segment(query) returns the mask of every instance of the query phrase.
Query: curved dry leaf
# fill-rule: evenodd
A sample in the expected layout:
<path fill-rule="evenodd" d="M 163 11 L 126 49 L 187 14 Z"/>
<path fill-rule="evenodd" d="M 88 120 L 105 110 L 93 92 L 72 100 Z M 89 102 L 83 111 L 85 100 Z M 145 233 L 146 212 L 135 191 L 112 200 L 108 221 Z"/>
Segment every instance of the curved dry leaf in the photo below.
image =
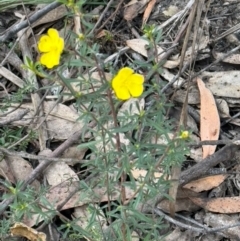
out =
<path fill-rule="evenodd" d="M 50 164 L 46 170 L 45 170 L 44 174 L 50 186 L 55 186 L 63 182 L 67 182 L 70 183 L 74 181 L 78 181 L 79 180 L 78 176 L 66 163 L 62 162 L 57 162 Z M 39 153 L 39 155 L 48 156 L 51 152 L 51 150 L 47 149 L 45 149 Z"/>
<path fill-rule="evenodd" d="M 149 17 L 151 13 L 154 6 L 155 6 L 156 0 L 150 0 L 150 2 L 149 2 L 147 7 L 144 12 L 143 19 L 142 27 L 143 26 L 144 26 L 148 20 Z"/>
<path fill-rule="evenodd" d="M 174 96 L 174 100 L 181 103 L 184 103 L 186 98 L 186 94 L 188 94 L 188 104 L 195 105 L 199 104 L 200 102 L 199 90 L 195 86 L 191 86 L 189 89 L 189 91 L 180 89 L 176 91 Z"/>
<path fill-rule="evenodd" d="M 75 111 L 74 111 L 69 107 L 63 104 L 58 103 L 57 105 L 55 101 L 45 101 L 44 103 L 43 101 L 44 111 L 47 115 L 49 113 L 50 116 L 56 117 L 73 122 L 75 123 L 78 118 L 79 118 L 79 114 Z"/>
<path fill-rule="evenodd" d="M 198 86 L 200 93 L 201 108 L 200 111 L 200 133 L 201 139 L 202 141 L 209 140 L 218 140 L 219 135 L 220 131 L 220 120 L 216 104 L 213 95 L 210 90 L 206 88 L 204 83 L 203 82 L 199 77 L 197 80 Z M 204 145 L 203 148 L 203 159 L 208 156 L 213 154 L 214 153 L 216 149 L 216 145 Z"/>
<path fill-rule="evenodd" d="M 150 0 L 142 0 L 136 1 L 138 0 L 133 0 L 129 2 L 125 7 L 124 11 L 123 16 L 126 21 L 130 21 L 135 18 L 138 14 L 142 12 L 143 9 L 148 2 Z"/>
<path fill-rule="evenodd" d="M 147 50 L 146 48 L 149 44 L 149 42 L 147 40 L 143 39 L 132 39 L 126 41 L 127 46 L 138 53 L 144 56 L 144 57 L 148 57 L 150 55 Z M 179 58 L 175 60 L 168 60 L 164 63 L 163 67 L 171 69 L 174 68 L 178 66 L 180 62 L 180 58 Z M 159 46 L 157 46 L 158 58 L 159 59 L 161 59 L 162 55 L 166 52 Z M 151 55 L 152 57 L 152 54 Z"/>
<path fill-rule="evenodd" d="M 42 241 L 46 241 L 46 234 L 45 234 L 34 229 L 29 227 L 26 225 L 22 223 L 15 223 L 13 227 L 10 228 L 11 235 L 16 236 L 24 237 L 31 241 L 41 240 Z"/>
<path fill-rule="evenodd" d="M 216 228 L 224 226 L 228 226 L 237 225 L 235 224 L 239 221 L 238 218 L 238 214 L 234 215 L 220 214 L 218 213 L 216 214 L 208 212 L 206 213 L 205 213 L 203 218 L 205 223 L 213 228 Z M 238 226 L 234 226 L 236 227 L 233 227 L 221 230 L 221 234 L 222 233 L 231 240 L 240 240 L 240 227 Z M 215 239 L 207 239 L 210 240 L 217 240 Z"/>
<path fill-rule="evenodd" d="M 15 181 L 22 181 L 26 180 L 26 176 L 27 178 L 33 170 L 33 169 L 29 162 L 22 158 L 18 156 L 6 156 L 0 163 L 0 176 L 2 176 L 12 183 L 15 183 Z M 33 180 L 35 181 L 30 185 L 33 186 L 35 190 L 38 190 L 40 186 L 40 184 L 37 180 Z"/>
<path fill-rule="evenodd" d="M 185 211 L 192 212 L 199 210 L 199 206 L 194 203 L 187 197 L 185 198 L 177 198 L 175 202 L 175 212 Z M 165 212 L 170 213 L 170 208 L 171 201 L 167 199 L 165 199 L 158 203 L 157 207 L 164 211 Z"/>
<path fill-rule="evenodd" d="M 233 64 L 240 64 L 240 54 L 233 54 L 223 59 L 222 62 Z M 223 57 L 226 54 L 218 52 L 213 52 L 213 55 L 215 59 L 219 59 Z"/>
<path fill-rule="evenodd" d="M 79 191 L 75 194 L 72 197 L 63 207 L 61 210 L 64 210 L 75 207 L 90 203 L 96 203 L 109 201 L 109 196 L 107 192 L 107 188 L 105 187 L 97 187 L 95 188 L 90 190 Z M 46 196 L 49 202 L 55 206 L 53 207 L 56 207 L 63 202 L 61 201 L 64 200 L 68 197 L 70 192 L 75 189 L 79 188 L 79 182 L 72 182 L 70 186 L 69 183 L 64 182 L 60 184 L 51 188 L 48 192 Z M 115 185 L 112 190 L 115 190 L 111 193 L 110 197 L 110 200 L 116 200 L 119 198 L 120 190 L 120 186 Z M 126 192 L 126 199 L 127 199 L 131 198 L 134 194 L 135 191 L 126 186 L 125 188 Z"/>
<path fill-rule="evenodd" d="M 240 71 L 232 70 L 234 71 L 205 72 L 202 73 L 201 76 L 202 79 L 207 79 L 206 85 L 207 89 L 208 87 L 214 95 L 219 96 L 226 97 L 237 98 L 237 102 L 235 99 L 234 101 L 238 103 L 239 103 L 240 93 L 240 80 L 239 82 L 240 76 Z"/>
<path fill-rule="evenodd" d="M 170 5 L 168 9 L 164 11 L 163 12 L 164 15 L 168 17 L 172 17 L 173 16 L 178 12 L 179 12 L 179 10 L 177 6 L 171 5 Z"/>
<path fill-rule="evenodd" d="M 168 70 L 169 69 L 163 68 L 162 67 L 162 71 L 160 73 L 161 76 L 165 79 L 170 82 L 171 81 L 175 78 L 175 75 Z M 179 76 L 178 81 L 174 82 L 173 86 L 176 88 L 181 87 L 184 82 L 184 80 L 181 76 L 180 78 Z"/>
<path fill-rule="evenodd" d="M 62 155 L 62 158 L 72 158 L 73 160 L 74 161 L 67 164 L 69 165 L 75 165 L 76 163 L 80 163 L 85 155 L 87 150 L 89 149 L 85 148 L 78 148 L 78 145 L 74 145 L 70 147 L 65 150 Z"/>
<path fill-rule="evenodd" d="M 222 174 L 220 175 L 218 175 L 206 177 L 196 180 L 192 181 L 184 186 L 184 188 L 189 189 L 195 192 L 200 192 L 204 191 L 209 190 L 218 186 L 228 177 L 228 175 Z"/>
<path fill-rule="evenodd" d="M 127 40 L 126 43 L 127 46 L 136 52 L 144 56 L 144 57 L 148 57 L 148 53 L 146 49 L 146 46 L 150 45 L 149 44 L 149 42 L 147 40 L 143 39 L 129 39 L 131 40 Z"/>
<path fill-rule="evenodd" d="M 205 198 L 201 198 L 189 197 L 194 203 L 207 210 L 212 212 L 225 213 L 239 213 L 240 211 L 240 197 L 234 197 L 216 198 L 211 199 Z"/>
<path fill-rule="evenodd" d="M 223 118 L 230 118 L 231 116 L 230 117 L 230 112 L 228 104 L 226 100 L 222 99 L 216 99 L 216 102 L 220 117 Z"/>
<path fill-rule="evenodd" d="M 25 85 L 24 81 L 10 71 L 6 68 L 2 66 L 0 66 L 0 74 L 10 81 L 16 85 L 21 88 L 23 88 L 24 84 Z"/>

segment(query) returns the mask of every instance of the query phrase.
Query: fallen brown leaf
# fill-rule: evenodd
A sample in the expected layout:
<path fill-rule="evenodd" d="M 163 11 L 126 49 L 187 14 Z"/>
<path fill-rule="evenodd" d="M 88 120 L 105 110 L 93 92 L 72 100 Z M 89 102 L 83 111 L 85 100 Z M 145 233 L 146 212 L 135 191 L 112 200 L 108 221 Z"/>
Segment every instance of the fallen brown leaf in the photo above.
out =
<path fill-rule="evenodd" d="M 222 174 L 220 175 L 218 175 L 206 177 L 196 180 L 192 181 L 184 186 L 183 187 L 191 190 L 195 192 L 200 192 L 204 191 L 209 190 L 218 186 L 226 179 L 228 175 Z"/>
<path fill-rule="evenodd" d="M 202 141 L 209 140 L 218 140 L 220 129 L 220 120 L 216 104 L 213 95 L 210 90 L 206 88 L 204 83 L 203 82 L 199 77 L 197 80 L 198 86 L 200 93 L 201 104 L 200 115 L 200 133 L 201 139 Z M 203 159 L 210 155 L 214 153 L 216 149 L 216 145 L 204 145 L 203 148 Z"/>
<path fill-rule="evenodd" d="M 239 213 L 240 211 L 240 197 L 233 197 L 215 198 L 212 199 L 204 198 L 189 197 L 194 203 L 207 210 L 212 212 L 225 213 Z"/>
<path fill-rule="evenodd" d="M 22 223 L 15 223 L 13 227 L 10 228 L 10 231 L 13 236 L 17 236 L 24 237 L 31 241 L 38 241 L 36 240 L 46 241 L 46 236 L 45 234 L 34 229 L 29 227 L 26 225 Z"/>
<path fill-rule="evenodd" d="M 143 9 L 148 2 L 150 0 L 143 0 L 135 1 L 137 0 L 133 0 L 129 2 L 125 7 L 124 13 L 123 16 L 126 21 L 130 21 L 135 18 L 138 14 L 142 12 Z"/>
<path fill-rule="evenodd" d="M 143 17 L 143 21 L 142 26 L 144 26 L 148 20 L 149 17 L 151 13 L 153 8 L 154 8 L 156 1 L 157 0 L 150 0 L 150 2 L 148 4 L 146 9 L 145 9 Z"/>

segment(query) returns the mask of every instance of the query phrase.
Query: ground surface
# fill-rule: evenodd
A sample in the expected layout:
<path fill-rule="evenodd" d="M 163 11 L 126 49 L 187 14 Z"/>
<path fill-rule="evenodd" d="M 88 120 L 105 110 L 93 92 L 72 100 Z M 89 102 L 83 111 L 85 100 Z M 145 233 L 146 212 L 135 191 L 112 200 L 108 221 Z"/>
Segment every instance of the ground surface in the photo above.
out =
<path fill-rule="evenodd" d="M 108 209 L 116 210 L 115 206 L 137 200 L 139 192 L 128 187 L 124 190 L 122 180 L 134 179 L 136 187 L 141 175 L 146 177 L 149 169 L 133 165 L 130 173 L 118 173 L 121 163 L 116 166 L 107 167 L 94 161 L 103 153 L 111 155 L 107 137 L 118 153 L 135 142 L 138 135 L 141 142 L 156 138 L 156 144 L 168 146 L 181 126 L 191 134 L 185 147 L 190 148 L 179 169 L 170 164 L 170 175 L 164 175 L 164 165 L 155 165 L 162 156 L 158 153 L 154 153 L 155 177 L 166 176 L 173 185 L 173 189 L 165 188 L 175 202 L 170 202 L 159 193 L 149 199 L 151 208 L 146 211 L 144 204 L 140 212 L 147 215 L 154 214 L 154 222 L 163 217 L 164 228 L 157 229 L 157 236 L 169 241 L 174 240 L 240 240 L 239 216 L 240 208 L 239 149 L 235 141 L 239 139 L 240 81 L 239 31 L 240 27 L 240 1 L 144 1 L 140 1 L 128 3 L 124 1 L 108 1 L 96 3 L 87 3 L 73 13 L 72 6 L 56 4 L 52 12 L 46 11 L 41 19 L 34 19 L 28 31 L 22 33 L 19 19 L 27 15 L 29 20 L 32 13 L 43 10 L 43 6 L 31 4 L 12 8 L 0 3 L 0 57 L 1 63 L 0 96 L 1 100 L 0 135 L 0 152 L 3 156 L 0 166 L 0 190 L 1 194 L 0 213 L 3 221 L 0 225 L 0 237 L 6 240 L 10 237 L 10 228 L 19 221 L 48 235 L 46 240 L 70 240 L 70 236 L 79 232 L 79 227 L 90 232 L 81 236 L 82 240 L 92 240 L 94 229 L 88 229 L 89 219 L 93 220 L 93 210 L 100 212 L 102 221 L 98 220 L 100 229 L 109 232 L 110 223 L 117 220 L 116 216 L 110 221 L 105 218 Z M 106 130 L 112 131 L 114 120 L 109 113 L 115 112 L 103 101 L 112 93 L 100 90 L 103 80 L 111 81 L 116 70 L 129 66 L 145 77 L 145 89 L 142 98 L 120 102 L 114 102 L 119 119 L 119 112 L 130 111 L 130 118 L 150 109 L 154 112 L 163 100 L 167 107 L 162 122 L 171 121 L 167 142 L 160 137 L 151 136 L 152 127 L 131 129 L 128 121 L 120 136 L 119 147 L 110 137 L 98 134 Z M 32 63 L 36 63 L 40 56 L 37 46 L 40 36 L 50 28 L 56 28 L 65 40 L 65 49 L 61 57 L 60 67 L 51 70 L 43 69 L 45 76 L 39 74 L 38 67 L 29 72 Z M 49 201 L 59 213 L 51 213 L 52 217 L 45 226 L 41 220 L 37 225 L 37 217 L 31 218 L 21 216 L 34 210 L 39 215 L 39 206 L 45 210 L 47 204 L 40 200 L 41 195 Z M 26 180 L 22 189 L 31 184 L 35 192 L 26 191 L 27 195 L 11 199 L 11 186 L 17 188 L 17 182 Z M 116 186 L 110 186 L 114 191 L 110 196 L 103 185 L 97 186 L 105 178 L 103 170 L 110 173 L 105 183 L 111 183 L 111 178 L 116 177 Z M 151 28 L 162 37 L 150 44 L 146 44 L 146 36 Z M 138 227 L 128 240 L 144 240 L 145 233 Z M 66 226 L 60 231 L 61 224 L 73 221 L 75 226 L 68 235 Z M 95 114 L 93 120 L 88 116 L 84 119 L 84 109 Z M 155 84 L 161 87 L 154 92 L 150 89 Z M 102 121 L 104 128 L 98 130 L 98 121 Z M 28 209 L 23 204 L 39 204 Z M 95 99 L 90 96 L 98 92 L 102 94 Z M 136 152 L 127 153 L 131 161 Z M 99 135 L 105 140 L 96 145 Z M 81 87 L 73 83 L 78 81 L 83 81 Z M 89 78 L 95 81 L 90 84 L 84 80 Z M 121 126 L 121 117 L 114 127 Z M 31 238 L 22 234 L 25 227 L 21 226 L 21 236 Z M 34 233 L 34 230 L 27 229 L 26 233 Z M 150 28 L 142 28 L 145 22 Z M 39 238 L 40 232 L 32 235 Z M 85 190 L 80 184 L 84 180 Z M 40 186 L 46 188 L 38 192 Z M 76 147 L 83 142 L 81 149 Z M 12 202 L 16 205 L 9 209 Z M 94 44 L 98 44 L 99 48 L 94 48 Z M 91 52 L 85 47 L 91 46 Z M 29 66 L 23 69 L 23 63 Z M 33 81 L 33 87 L 27 80 Z M 162 157 L 167 159 L 164 151 Z M 153 180 L 149 187 L 155 185 Z M 126 191 L 124 199 L 121 194 Z M 156 120 L 153 114 L 151 121 Z M 40 155 L 45 157 L 43 162 Z M 102 236 L 97 240 L 104 240 Z M 143 130 L 144 134 L 139 134 Z"/>

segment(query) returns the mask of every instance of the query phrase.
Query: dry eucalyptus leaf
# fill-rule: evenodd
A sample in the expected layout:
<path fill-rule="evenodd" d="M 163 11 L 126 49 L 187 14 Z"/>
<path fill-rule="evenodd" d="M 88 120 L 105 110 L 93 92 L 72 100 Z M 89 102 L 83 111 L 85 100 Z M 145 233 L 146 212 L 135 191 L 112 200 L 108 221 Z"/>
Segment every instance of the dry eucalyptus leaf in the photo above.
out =
<path fill-rule="evenodd" d="M 224 58 L 222 61 L 223 62 L 233 64 L 240 64 L 240 54 L 233 54 L 229 56 Z M 213 55 L 215 59 L 219 59 L 223 57 L 225 55 L 224 53 L 216 52 L 213 51 Z"/>
<path fill-rule="evenodd" d="M 240 76 L 240 71 L 236 71 L 234 70 L 232 71 L 208 72 L 204 72 L 201 74 L 201 78 L 207 80 L 206 83 L 206 87 L 210 89 L 213 94 L 217 96 L 226 97 L 237 98 L 238 102 L 239 101 L 240 95 L 240 80 L 239 82 Z"/>
<path fill-rule="evenodd" d="M 175 227 L 173 231 L 166 236 L 164 237 L 164 241 L 169 241 L 184 240 L 188 240 L 189 238 L 189 234 L 187 232 L 179 230 L 181 229 L 177 227 Z"/>
<path fill-rule="evenodd" d="M 164 68 L 162 68 L 162 71 L 160 73 L 161 76 L 166 80 L 170 82 L 171 81 L 175 78 L 175 75 L 171 73 L 168 69 Z M 182 77 L 178 77 L 180 78 L 172 85 L 176 88 L 179 87 L 184 83 L 184 79 Z"/>
<path fill-rule="evenodd" d="M 199 38 L 198 44 L 195 45 L 194 51 L 192 46 L 189 47 L 186 52 L 184 58 L 184 62 L 187 62 L 191 60 L 192 58 L 193 52 L 199 52 L 200 50 L 204 50 L 207 54 L 200 54 L 196 55 L 199 57 L 196 59 L 200 60 L 208 57 L 210 51 L 208 47 L 209 41 L 209 37 L 207 36 L 202 36 L 200 40 Z M 173 56 L 170 58 L 173 62 L 178 63 L 177 67 L 179 65 L 181 57 L 178 53 L 177 55 Z"/>
<path fill-rule="evenodd" d="M 220 185 L 228 176 L 229 175 L 222 174 L 221 175 L 217 175 L 201 178 L 197 180 L 192 181 L 184 186 L 184 188 L 189 189 L 195 192 L 200 192 L 210 190 Z"/>
<path fill-rule="evenodd" d="M 22 223 L 15 223 L 13 227 L 10 228 L 11 235 L 14 236 L 18 236 L 26 238 L 30 241 L 36 241 L 40 240 L 42 241 L 46 241 L 46 235 L 44 233 L 36 231 L 35 229 L 31 228 L 26 225 Z"/>
<path fill-rule="evenodd" d="M 79 191 L 75 194 L 72 197 L 63 207 L 61 210 L 65 210 L 71 208 L 81 206 L 85 204 L 97 202 L 95 203 L 104 202 L 105 202 L 109 200 L 109 198 L 107 194 L 107 188 L 105 187 L 96 187 L 95 189 L 90 190 Z M 67 197 L 68 197 L 69 193 L 72 189 L 69 188 L 78 188 L 79 186 L 79 182 L 72 182 L 70 186 L 69 183 L 67 183 L 63 182 L 63 183 L 51 188 L 47 194 L 47 198 L 49 202 L 53 204 L 55 208 L 56 207 Z M 111 189 L 115 191 L 113 192 L 112 192 L 110 196 L 110 200 L 118 200 L 120 192 L 120 186 L 116 186 Z M 126 192 L 126 198 L 128 199 L 133 196 L 134 192 L 135 191 L 126 186 L 125 188 Z"/>
<path fill-rule="evenodd" d="M 175 212 L 184 211 L 188 211 L 192 212 L 197 210 L 200 208 L 192 202 L 189 198 L 190 197 L 198 197 L 204 195 L 202 194 L 196 193 L 190 190 L 179 187 L 178 188 L 176 197 L 175 208 Z M 172 201 L 168 199 L 163 199 L 159 202 L 158 207 L 166 212 L 170 213 L 170 211 L 169 204 L 173 202 Z"/>
<path fill-rule="evenodd" d="M 6 156 L 0 163 L 0 176 L 2 172 L 2 176 L 6 178 L 9 181 L 13 183 L 15 183 L 15 179 L 17 181 L 24 181 L 30 174 L 33 170 L 33 169 L 29 162 L 22 158 L 18 156 Z M 38 190 L 40 186 L 40 183 L 36 180 L 30 185 L 33 186 L 35 190 Z"/>
<path fill-rule="evenodd" d="M 219 111 L 219 114 L 221 118 L 229 118 L 230 116 L 230 112 L 228 104 L 226 100 L 222 99 L 216 99 L 216 103 Z"/>
<path fill-rule="evenodd" d="M 195 204 L 188 198 L 187 197 L 185 198 L 177 198 L 175 202 L 175 212 L 186 211 L 193 212 L 199 210 L 199 207 Z M 171 201 L 170 201 L 166 199 L 163 200 L 156 206 L 165 212 L 170 213 L 169 206 L 171 202 Z"/>
<path fill-rule="evenodd" d="M 179 10 L 177 6 L 171 5 L 170 5 L 168 9 L 164 11 L 163 12 L 164 15 L 168 17 L 171 17 L 176 14 Z"/>
<path fill-rule="evenodd" d="M 73 122 L 69 121 L 59 118 L 50 118 L 52 119 L 47 121 L 48 132 L 49 136 L 48 134 L 49 139 L 61 140 L 65 140 L 78 130 L 82 129 L 83 125 L 84 124 L 80 121 Z"/>
<path fill-rule="evenodd" d="M 77 122 L 75 121 L 79 118 L 79 114 L 78 114 L 69 107 L 63 104 L 58 103 L 57 105 L 55 101 L 45 101 L 44 104 L 44 111 L 46 114 L 50 112 L 49 116 L 61 118 L 65 120 L 66 120 L 73 122 Z"/>
<path fill-rule="evenodd" d="M 130 21 L 135 18 L 138 14 L 142 12 L 144 8 L 149 1 L 150 0 L 131 0 L 125 7 L 124 11 L 123 16 L 126 21 Z"/>
<path fill-rule="evenodd" d="M 46 23 L 52 22 L 60 19 L 64 17 L 68 12 L 66 5 L 63 4 L 55 8 L 54 9 L 47 13 L 41 18 L 33 23 L 31 27 L 33 27 L 32 28 L 43 24 Z M 38 4 L 37 7 L 37 9 L 40 9 L 47 5 L 45 4 Z"/>
<path fill-rule="evenodd" d="M 236 118 L 232 120 L 231 119 L 230 123 L 236 125 L 236 126 L 240 126 L 240 119 L 238 118 Z"/>
<path fill-rule="evenodd" d="M 126 43 L 128 47 L 129 47 L 136 52 L 144 56 L 144 57 L 148 57 L 148 53 L 146 48 L 149 44 L 149 42 L 147 40 L 143 39 L 130 39 L 132 40 L 127 40 Z"/>
<path fill-rule="evenodd" d="M 238 215 L 234 215 L 218 214 L 210 213 L 206 212 L 204 216 L 204 223 L 205 223 L 213 228 L 223 227 L 226 226 L 230 226 L 236 224 L 238 221 L 239 223 L 239 217 Z M 240 240 L 240 227 L 238 226 L 234 227 L 233 227 L 221 230 L 221 234 L 222 232 L 225 236 L 225 237 L 229 238 L 233 240 Z"/>
<path fill-rule="evenodd" d="M 222 213 L 239 213 L 240 211 L 240 197 L 233 197 L 215 198 L 210 199 L 208 198 L 204 198 L 188 197 L 197 205 L 198 205 L 206 210 L 213 212 Z"/>
<path fill-rule="evenodd" d="M 147 23 L 147 22 L 152 11 L 156 3 L 156 0 L 150 0 L 144 12 L 143 19 L 142 27 L 143 26 Z"/>
<path fill-rule="evenodd" d="M 50 164 L 46 170 L 45 170 L 44 174 L 47 179 L 48 183 L 52 186 L 55 186 L 63 182 L 67 182 L 70 183 L 74 181 L 78 181 L 79 179 L 77 175 L 66 163 L 62 162 L 55 162 L 51 164 Z M 46 149 L 39 153 L 39 155 L 48 156 L 51 151 Z"/>
<path fill-rule="evenodd" d="M 76 160 L 76 161 L 69 163 L 68 161 L 68 165 L 73 165 L 77 163 L 78 163 L 78 160 L 81 161 L 85 155 L 85 154 L 88 149 L 86 148 L 79 148 L 77 147 L 79 146 L 75 145 L 73 146 L 72 146 L 65 150 L 63 154 L 62 153 L 62 158 L 71 158 L 75 160 Z"/>
<path fill-rule="evenodd" d="M 7 69 L 5 67 L 1 66 L 0 67 L 0 75 L 4 76 L 7 79 L 16 85 L 21 88 L 23 88 L 23 87 L 25 84 L 25 82 L 17 76 Z"/>
<path fill-rule="evenodd" d="M 200 96 L 198 88 L 196 86 L 192 86 L 189 88 L 188 97 L 188 104 L 195 105 L 199 104 L 200 102 Z M 185 102 L 185 98 L 187 93 L 187 90 L 180 89 L 176 91 L 174 96 L 174 100 L 178 102 L 183 103 Z"/>
<path fill-rule="evenodd" d="M 148 47 L 149 43 L 147 40 L 143 39 L 132 39 L 126 41 L 127 46 L 131 48 L 133 50 L 147 58 L 150 56 L 148 55 L 153 56 L 147 50 L 147 45 Z M 180 61 L 180 58 L 176 59 L 178 60 L 168 60 L 164 63 L 163 67 L 172 69 L 178 66 Z M 165 52 L 161 47 L 157 46 L 158 58 L 160 59 L 164 53 Z"/>
<path fill-rule="evenodd" d="M 78 119 L 80 114 L 79 114 L 68 106 L 61 104 L 55 105 L 55 101 L 50 101 L 48 102 L 44 102 L 44 113 L 47 115 L 47 119 L 46 119 L 48 135 L 49 139 L 64 140 L 66 139 L 78 130 L 82 129 L 85 124 Z M 33 105 L 30 103 L 24 103 L 15 111 L 18 116 L 23 109 L 29 109 L 30 111 L 20 120 L 12 122 L 13 125 L 18 126 L 29 126 L 30 123 L 34 115 Z M 9 111 L 15 108 L 11 107 L 7 109 Z M 39 118 L 39 123 L 43 119 Z"/>
<path fill-rule="evenodd" d="M 219 135 L 220 131 L 220 120 L 218 112 L 214 98 L 210 90 L 206 88 L 204 82 L 199 78 L 198 77 L 197 81 L 200 93 L 201 102 L 200 117 L 200 133 L 201 139 L 202 141 L 209 140 L 218 140 Z M 214 153 L 216 149 L 216 145 L 205 145 L 201 148 L 203 148 L 203 159 L 210 155 Z"/>

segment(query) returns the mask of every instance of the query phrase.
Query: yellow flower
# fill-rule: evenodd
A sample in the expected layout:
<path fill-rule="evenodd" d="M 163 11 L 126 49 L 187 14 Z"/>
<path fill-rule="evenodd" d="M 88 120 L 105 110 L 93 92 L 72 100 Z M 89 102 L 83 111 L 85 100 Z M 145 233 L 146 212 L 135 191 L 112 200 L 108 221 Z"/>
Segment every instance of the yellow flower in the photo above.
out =
<path fill-rule="evenodd" d="M 189 132 L 187 131 L 182 131 L 180 135 L 181 140 L 182 139 L 186 139 L 189 138 Z"/>
<path fill-rule="evenodd" d="M 122 100 L 126 100 L 131 98 L 132 97 L 140 97 L 143 92 L 143 87 L 144 79 L 143 75 L 137 74 L 130 68 L 128 67 L 123 67 L 113 79 L 112 82 L 112 87 L 118 99 Z"/>
<path fill-rule="evenodd" d="M 42 54 L 40 58 L 40 63 L 50 69 L 59 64 L 61 54 L 64 48 L 64 42 L 63 38 L 59 37 L 59 34 L 57 30 L 52 28 L 50 28 L 45 36 L 44 34 L 40 39 L 38 44 L 38 48 L 40 52 Z"/>

